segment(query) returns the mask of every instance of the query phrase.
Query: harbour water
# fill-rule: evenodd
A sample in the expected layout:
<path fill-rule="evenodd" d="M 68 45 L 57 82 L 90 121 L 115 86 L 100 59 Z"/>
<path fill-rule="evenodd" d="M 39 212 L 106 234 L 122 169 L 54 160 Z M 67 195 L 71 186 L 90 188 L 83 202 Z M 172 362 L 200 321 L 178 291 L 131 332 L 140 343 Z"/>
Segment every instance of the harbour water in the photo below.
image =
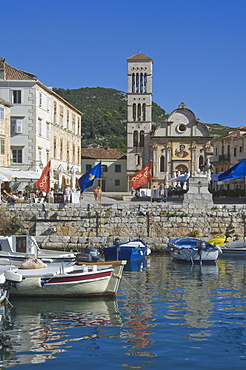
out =
<path fill-rule="evenodd" d="M 6 310 L 2 309 L 0 325 L 1 329 L 0 367 L 4 369 L 14 367 L 26 369 L 89 369 L 171 369 L 246 369 L 246 259 L 220 259 L 212 265 L 193 266 L 172 261 L 169 255 L 161 254 L 148 257 L 147 265 L 141 267 L 139 272 L 134 268 L 125 270 L 116 299 L 73 299 L 60 300 L 44 299 L 10 299 L 13 307 Z"/>

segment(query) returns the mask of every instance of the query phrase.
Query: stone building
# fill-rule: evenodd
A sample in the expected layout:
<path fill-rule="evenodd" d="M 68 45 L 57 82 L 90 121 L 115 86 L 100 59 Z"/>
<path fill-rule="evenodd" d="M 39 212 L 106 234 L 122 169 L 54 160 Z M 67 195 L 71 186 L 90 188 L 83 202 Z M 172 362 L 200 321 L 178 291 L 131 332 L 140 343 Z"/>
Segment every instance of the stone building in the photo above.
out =
<path fill-rule="evenodd" d="M 204 171 L 210 167 L 209 160 L 213 153 L 210 141 L 211 139 L 208 128 L 205 124 L 200 122 L 193 112 L 182 103 L 169 115 L 168 119 L 157 127 L 152 120 L 152 72 L 153 60 L 141 53 L 139 53 L 127 59 L 128 65 L 128 112 L 127 135 L 127 174 L 129 181 L 135 173 L 140 170 L 151 161 L 153 161 L 153 182 L 155 185 L 166 184 L 167 180 L 180 174 L 188 173 L 192 174 L 196 171 Z"/>
<path fill-rule="evenodd" d="M 82 148 L 82 172 L 85 173 L 87 172 L 102 160 L 102 191 L 109 192 L 127 192 L 126 166 L 127 160 L 126 154 L 117 149 L 107 148 L 108 149 L 100 148 Z M 99 184 L 95 181 L 92 187 L 89 188 L 90 191 Z"/>
<path fill-rule="evenodd" d="M 246 126 L 244 125 L 229 131 L 225 134 L 215 139 L 213 143 L 214 149 L 213 156 L 211 160 L 213 167 L 213 171 L 215 174 L 219 174 L 225 171 L 238 163 L 242 160 L 246 158 Z M 221 189 L 244 189 L 245 185 L 245 178 L 237 178 L 229 182 L 214 182 L 213 186 L 215 190 Z"/>
<path fill-rule="evenodd" d="M 11 115 L 10 122 L 11 131 L 10 146 L 10 152 L 11 168 L 26 171 L 34 171 L 40 173 L 42 169 L 50 159 L 53 173 L 53 177 L 59 181 L 59 186 L 68 182 L 74 187 L 77 178 L 81 177 L 81 121 L 82 113 L 48 87 L 39 81 L 35 75 L 13 67 L 6 63 L 4 58 L 0 58 L 0 97 L 6 101 L 11 103 L 10 114 Z"/>
<path fill-rule="evenodd" d="M 10 165 L 10 110 L 11 104 L 4 100 L 0 98 L 0 166 L 7 167 L 11 166 Z"/>

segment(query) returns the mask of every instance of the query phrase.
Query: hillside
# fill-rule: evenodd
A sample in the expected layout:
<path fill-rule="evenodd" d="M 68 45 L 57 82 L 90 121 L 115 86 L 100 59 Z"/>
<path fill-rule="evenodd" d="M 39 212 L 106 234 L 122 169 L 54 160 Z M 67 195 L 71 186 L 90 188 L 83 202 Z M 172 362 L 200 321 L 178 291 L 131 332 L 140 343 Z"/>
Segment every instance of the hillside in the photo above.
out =
<path fill-rule="evenodd" d="M 121 91 L 113 89 L 97 87 L 97 88 L 64 89 L 60 88 L 53 88 L 54 91 L 78 109 L 84 114 L 82 122 L 82 146 L 86 147 L 91 144 L 98 144 L 103 146 L 107 145 L 112 148 L 116 148 L 126 153 L 126 136 L 127 102 L 127 94 Z M 153 122 L 157 125 L 164 121 L 167 116 L 165 110 L 153 102 L 153 107 L 152 116 Z M 224 126 L 217 124 L 209 124 L 211 136 L 218 137 L 231 128 Z"/>

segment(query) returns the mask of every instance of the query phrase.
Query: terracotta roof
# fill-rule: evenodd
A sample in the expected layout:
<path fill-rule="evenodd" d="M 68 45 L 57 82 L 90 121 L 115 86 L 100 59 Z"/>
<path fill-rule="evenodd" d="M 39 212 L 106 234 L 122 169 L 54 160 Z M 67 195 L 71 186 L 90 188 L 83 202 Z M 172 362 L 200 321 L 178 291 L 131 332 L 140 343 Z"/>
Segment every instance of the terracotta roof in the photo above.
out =
<path fill-rule="evenodd" d="M 10 107 L 11 105 L 12 107 L 11 103 L 10 103 L 7 101 L 1 98 L 0 99 L 0 104 L 2 104 Z"/>
<path fill-rule="evenodd" d="M 152 63 L 154 63 L 153 59 L 145 55 L 140 52 L 136 54 L 128 58 L 127 57 L 127 61 L 152 61 Z"/>
<path fill-rule="evenodd" d="M 28 72 L 23 71 L 13 67 L 6 63 L 5 62 L 5 66 L 6 80 L 36 80 L 37 78 L 37 76 Z"/>
<path fill-rule="evenodd" d="M 104 159 L 124 159 L 126 158 L 126 154 L 117 149 L 113 149 L 109 148 L 108 149 L 98 148 L 82 148 L 81 152 L 82 158 Z"/>
<path fill-rule="evenodd" d="M 215 139 L 215 141 L 218 141 L 222 139 L 228 139 L 226 138 L 236 137 L 238 133 L 238 131 L 246 131 L 246 125 L 244 125 L 239 127 L 234 129 L 235 130 L 230 131 L 223 135 Z M 244 133 L 243 135 L 245 135 Z"/>

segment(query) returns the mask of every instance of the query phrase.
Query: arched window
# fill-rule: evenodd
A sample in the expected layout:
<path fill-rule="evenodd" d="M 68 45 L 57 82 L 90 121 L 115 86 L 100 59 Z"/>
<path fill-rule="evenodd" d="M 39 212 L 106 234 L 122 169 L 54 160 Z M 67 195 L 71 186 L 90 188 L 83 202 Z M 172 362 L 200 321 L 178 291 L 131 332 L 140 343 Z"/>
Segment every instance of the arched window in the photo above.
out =
<path fill-rule="evenodd" d="M 144 131 L 140 131 L 140 145 L 138 146 L 143 147 L 144 147 Z"/>
<path fill-rule="evenodd" d="M 138 104 L 137 115 L 137 120 L 140 121 L 141 121 L 141 104 Z"/>
<path fill-rule="evenodd" d="M 136 165 L 140 165 L 140 155 L 137 155 L 136 158 Z"/>
<path fill-rule="evenodd" d="M 133 145 L 134 147 L 138 147 L 138 132 L 136 131 L 134 131 L 133 136 Z"/>
<path fill-rule="evenodd" d="M 147 75 L 145 72 L 144 79 L 144 92 L 147 93 Z"/>
<path fill-rule="evenodd" d="M 133 107 L 133 120 L 136 121 L 136 105 L 134 102 Z"/>
<path fill-rule="evenodd" d="M 136 92 L 139 93 L 139 74 L 136 74 Z"/>
<path fill-rule="evenodd" d="M 140 92 L 143 93 L 143 89 L 144 83 L 143 75 L 141 72 L 140 77 Z"/>
<path fill-rule="evenodd" d="M 135 93 L 135 74 L 132 74 L 132 93 Z"/>
<path fill-rule="evenodd" d="M 160 158 L 160 172 L 164 172 L 164 157 L 163 154 Z"/>
<path fill-rule="evenodd" d="M 143 120 L 145 123 L 146 119 L 146 104 L 144 103 L 142 107 L 142 112 Z"/>

